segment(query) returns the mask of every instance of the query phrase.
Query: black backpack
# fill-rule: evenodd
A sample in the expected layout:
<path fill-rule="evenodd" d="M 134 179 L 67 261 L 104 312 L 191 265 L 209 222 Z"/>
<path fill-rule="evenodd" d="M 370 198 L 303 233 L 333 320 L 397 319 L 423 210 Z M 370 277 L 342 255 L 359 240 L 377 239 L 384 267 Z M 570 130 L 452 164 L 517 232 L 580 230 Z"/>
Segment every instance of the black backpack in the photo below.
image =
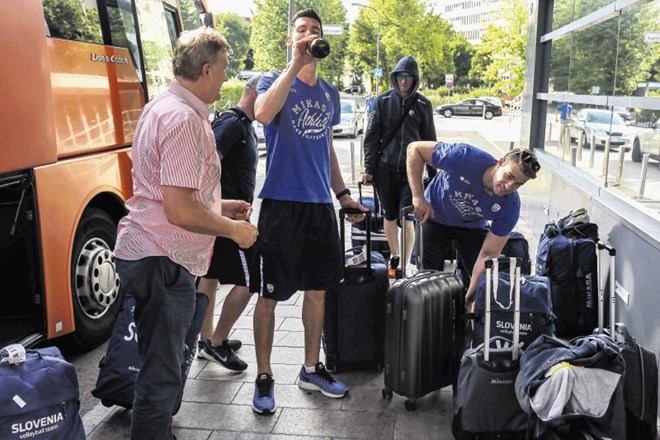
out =
<path fill-rule="evenodd" d="M 213 129 L 217 126 L 228 117 L 235 116 L 239 118 L 243 132 L 241 143 L 245 145 L 248 141 L 248 131 L 244 122 L 248 119 L 246 115 L 238 111 L 235 107 L 233 107 L 225 111 L 216 111 L 214 119 L 211 125 Z"/>

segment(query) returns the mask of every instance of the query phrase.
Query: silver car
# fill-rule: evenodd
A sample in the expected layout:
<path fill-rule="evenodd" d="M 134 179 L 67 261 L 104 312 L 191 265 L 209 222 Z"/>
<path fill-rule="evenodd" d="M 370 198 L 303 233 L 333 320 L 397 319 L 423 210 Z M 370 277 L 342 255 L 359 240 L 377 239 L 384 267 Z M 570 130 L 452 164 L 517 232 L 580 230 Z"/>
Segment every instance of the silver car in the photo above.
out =
<path fill-rule="evenodd" d="M 595 138 L 596 146 L 604 147 L 609 137 L 611 147 L 617 147 L 625 144 L 625 149 L 630 149 L 633 141 L 633 135 L 630 129 L 618 114 L 609 110 L 587 108 L 579 111 L 574 119 L 570 120 L 568 124 L 571 140 L 581 139 L 582 147 L 590 147 L 590 141 L 592 134 Z"/>
<path fill-rule="evenodd" d="M 334 136 L 347 136 L 354 137 L 363 132 L 364 120 L 364 113 L 357 102 L 353 100 L 347 99 L 346 100 L 342 99 L 340 102 L 341 114 L 341 120 L 339 124 L 333 127 L 333 132 Z"/>
<path fill-rule="evenodd" d="M 639 128 L 635 135 L 632 150 L 632 160 L 636 162 L 641 162 L 644 154 L 649 154 L 651 158 L 660 161 L 660 119 L 659 119 L 649 127 Z"/>

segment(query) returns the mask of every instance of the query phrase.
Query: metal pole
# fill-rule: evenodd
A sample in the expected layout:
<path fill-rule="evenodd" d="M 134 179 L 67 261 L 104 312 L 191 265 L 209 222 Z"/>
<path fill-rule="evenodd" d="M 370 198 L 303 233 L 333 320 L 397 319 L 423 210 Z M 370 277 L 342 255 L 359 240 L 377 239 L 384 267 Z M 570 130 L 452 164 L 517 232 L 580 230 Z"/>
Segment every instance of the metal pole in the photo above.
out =
<path fill-rule="evenodd" d="M 549 147 L 550 146 L 552 133 L 552 122 L 548 122 L 547 127 L 547 134 L 546 143 Z"/>
<path fill-rule="evenodd" d="M 606 181 L 607 181 L 607 177 L 609 164 L 609 156 L 611 148 L 610 140 L 609 136 L 606 142 L 602 165 L 601 176 L 604 176 Z"/>
<path fill-rule="evenodd" d="M 625 145 L 620 145 L 619 148 L 619 155 L 617 169 L 616 181 L 615 185 L 617 186 L 621 184 L 623 166 L 625 157 L 625 154 L 626 150 Z"/>
<path fill-rule="evenodd" d="M 351 140 L 350 145 L 350 155 L 351 171 L 351 175 L 352 183 L 354 184 L 356 183 L 355 168 L 355 151 L 354 146 L 355 142 Z"/>
<path fill-rule="evenodd" d="M 641 198 L 644 196 L 645 186 L 645 184 L 647 176 L 648 164 L 650 155 L 648 153 L 643 155 L 641 170 L 640 181 L 640 185 L 638 197 Z"/>
<path fill-rule="evenodd" d="M 369 5 L 361 4 L 362 3 L 353 2 L 352 5 L 372 9 L 376 13 L 377 17 L 377 42 L 376 65 L 376 69 L 380 72 L 380 39 L 380 16 L 379 11 L 375 8 Z M 373 75 L 376 77 L 376 96 L 379 92 L 380 76 Z"/>
<path fill-rule="evenodd" d="M 577 146 L 571 146 L 570 149 L 571 152 L 570 157 L 571 165 L 575 167 L 577 163 Z"/>
<path fill-rule="evenodd" d="M 580 135 L 577 139 L 577 160 L 582 161 L 582 151 L 583 147 L 582 136 Z"/>
<path fill-rule="evenodd" d="M 289 16 L 288 23 L 289 23 L 293 17 L 294 13 L 294 9 L 295 5 L 294 4 L 294 0 L 289 0 L 288 5 L 288 18 Z M 289 63 L 292 59 L 293 52 L 292 51 L 292 47 L 287 45 L 287 63 Z M 287 29 L 287 32 L 289 32 L 289 29 Z"/>
<path fill-rule="evenodd" d="M 596 140 L 595 139 L 595 135 L 591 135 L 590 142 L 590 153 L 589 164 L 589 168 L 593 168 L 594 166 L 595 148 L 595 144 Z"/>

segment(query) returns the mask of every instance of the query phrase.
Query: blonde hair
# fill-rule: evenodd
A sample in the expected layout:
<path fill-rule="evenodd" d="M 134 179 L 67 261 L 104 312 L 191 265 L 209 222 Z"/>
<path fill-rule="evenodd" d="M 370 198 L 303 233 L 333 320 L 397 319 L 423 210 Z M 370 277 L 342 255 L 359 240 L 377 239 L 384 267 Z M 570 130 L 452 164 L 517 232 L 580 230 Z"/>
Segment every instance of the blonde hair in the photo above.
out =
<path fill-rule="evenodd" d="M 230 55 L 232 51 L 231 47 L 224 36 L 214 29 L 207 27 L 202 27 L 189 31 L 184 31 L 177 40 L 172 62 L 175 77 L 191 81 L 197 80 L 201 74 L 202 68 L 205 64 L 213 64 L 218 61 L 218 56 L 221 52 L 225 52 Z"/>

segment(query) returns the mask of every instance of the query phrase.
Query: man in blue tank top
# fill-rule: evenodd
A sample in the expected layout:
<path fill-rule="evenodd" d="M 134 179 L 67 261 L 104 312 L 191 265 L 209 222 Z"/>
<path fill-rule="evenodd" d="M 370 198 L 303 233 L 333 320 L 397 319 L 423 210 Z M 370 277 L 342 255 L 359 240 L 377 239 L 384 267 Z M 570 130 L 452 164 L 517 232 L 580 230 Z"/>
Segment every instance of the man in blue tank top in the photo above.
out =
<path fill-rule="evenodd" d="M 451 259 L 453 255 L 444 255 L 452 242 L 458 253 L 460 266 L 467 272 L 462 274 L 467 289 L 466 298 L 466 310 L 471 311 L 479 279 L 485 270 L 485 261 L 500 255 L 520 216 L 520 200 L 517 190 L 529 180 L 536 178 L 540 166 L 533 152 L 526 149 L 514 149 L 498 160 L 486 152 L 472 145 L 460 143 L 413 142 L 409 145 L 407 156 L 407 171 L 413 197 L 414 213 L 423 226 L 424 269 L 444 270 L 444 259 Z M 439 172 L 424 191 L 422 178 L 425 163 L 439 168 Z"/>
<path fill-rule="evenodd" d="M 258 84 L 255 117 L 263 124 L 267 151 L 266 176 L 259 197 L 263 199 L 258 222 L 260 241 L 255 245 L 259 263 L 254 289 L 259 295 L 254 314 L 255 345 L 258 371 L 252 409 L 261 415 L 275 412 L 274 381 L 270 362 L 274 333 L 274 312 L 278 302 L 287 300 L 297 291 L 304 291 L 303 314 L 302 318 L 305 331 L 305 359 L 298 378 L 298 387 L 308 390 L 314 390 L 333 398 L 343 398 L 348 389 L 344 384 L 334 379 L 319 360 L 323 324 L 325 291 L 339 282 L 344 270 L 333 200 L 335 196 L 343 208 L 364 208 L 351 198 L 342 178 L 332 141 L 332 127 L 340 122 L 339 92 L 336 88 L 317 76 L 316 65 L 319 60 L 307 52 L 307 46 L 322 36 L 322 21 L 313 9 L 305 9 L 295 14 L 290 24 L 290 35 L 287 40 L 292 49 L 292 60 L 283 71 L 266 73 Z M 360 221 L 364 215 L 348 216 L 350 221 Z"/>

